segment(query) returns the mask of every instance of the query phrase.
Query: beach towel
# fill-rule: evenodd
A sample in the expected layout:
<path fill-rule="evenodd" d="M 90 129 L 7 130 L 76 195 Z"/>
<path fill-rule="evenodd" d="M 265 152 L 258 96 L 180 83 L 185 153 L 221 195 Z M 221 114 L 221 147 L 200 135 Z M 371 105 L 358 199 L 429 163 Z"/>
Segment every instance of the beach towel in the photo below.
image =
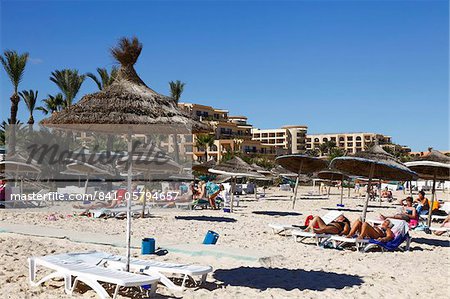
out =
<path fill-rule="evenodd" d="M 379 246 L 389 251 L 392 251 L 398 248 L 409 236 L 408 234 L 402 235 L 400 234 L 393 239 L 393 240 L 386 242 L 381 242 L 377 240 L 373 239 L 371 239 L 370 238 L 369 243 L 378 245 Z"/>

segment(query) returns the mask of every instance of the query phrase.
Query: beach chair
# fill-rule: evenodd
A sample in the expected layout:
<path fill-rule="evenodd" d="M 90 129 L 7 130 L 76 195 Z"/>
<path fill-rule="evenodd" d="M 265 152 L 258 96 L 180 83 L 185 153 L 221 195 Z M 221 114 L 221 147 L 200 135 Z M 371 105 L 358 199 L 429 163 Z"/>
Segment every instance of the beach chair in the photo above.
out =
<path fill-rule="evenodd" d="M 293 230 L 297 230 L 302 229 L 302 226 L 296 225 L 280 224 L 270 223 L 269 226 L 274 234 L 278 234 L 280 235 L 287 236 L 287 234 Z M 321 217 L 324 221 L 327 224 L 334 220 L 343 214 L 339 211 L 330 211 Z"/>
<path fill-rule="evenodd" d="M 298 242 L 302 242 L 305 240 L 309 239 L 313 239 L 318 246 L 325 240 L 329 238 L 333 235 L 327 234 L 319 234 L 312 232 L 306 232 L 302 230 L 294 229 L 292 231 L 292 235 L 294 239 L 294 241 Z M 333 221 L 337 218 L 342 215 L 342 212 L 338 211 L 331 211 L 327 213 L 322 217 L 321 217 L 325 224 L 328 224 Z"/>
<path fill-rule="evenodd" d="M 393 233 L 395 234 L 395 238 L 388 242 L 381 242 L 376 240 L 370 239 L 365 239 L 349 238 L 341 236 L 332 236 L 326 241 L 331 243 L 334 248 L 355 248 L 359 251 L 363 251 L 366 252 L 373 249 L 378 247 L 383 251 L 392 251 L 398 249 L 406 251 L 409 251 L 410 248 L 411 238 L 409 234 L 409 227 L 407 222 L 403 220 L 395 219 L 389 219 L 394 225 L 392 228 Z M 366 221 L 372 224 L 381 224 L 384 220 L 368 220 Z M 406 245 L 404 249 L 400 247 L 401 244 L 406 241 Z"/>
<path fill-rule="evenodd" d="M 74 291 L 80 281 L 93 289 L 101 299 L 110 298 L 110 295 L 100 283 L 108 283 L 116 286 L 112 299 L 116 298 L 120 287 L 140 287 L 142 291 L 149 289 L 147 292 L 150 294 L 155 292 L 160 277 L 152 275 L 141 275 L 98 266 L 86 263 L 67 254 L 55 255 L 37 257 L 32 257 L 28 259 L 29 265 L 29 281 L 32 286 L 38 286 L 51 279 L 56 278 L 64 278 L 64 288 L 66 293 L 71 295 Z M 37 269 L 39 265 L 54 271 L 36 282 Z"/>
<path fill-rule="evenodd" d="M 178 264 L 148 260 L 136 259 L 130 259 L 130 271 L 136 273 L 140 273 L 154 277 L 158 277 L 159 281 L 168 288 L 172 290 L 180 290 L 184 289 L 187 281 L 192 280 L 197 286 L 202 284 L 206 279 L 208 273 L 212 272 L 212 267 L 200 265 Z M 90 251 L 86 252 L 74 253 L 66 254 L 75 260 L 82 261 L 87 264 L 92 265 L 101 266 L 112 269 L 119 270 L 124 270 L 126 263 L 125 257 L 116 255 L 109 254 L 104 252 Z M 182 281 L 181 285 L 177 285 L 165 275 L 174 276 L 182 276 Z M 200 277 L 200 279 L 195 279 L 196 277 Z"/>

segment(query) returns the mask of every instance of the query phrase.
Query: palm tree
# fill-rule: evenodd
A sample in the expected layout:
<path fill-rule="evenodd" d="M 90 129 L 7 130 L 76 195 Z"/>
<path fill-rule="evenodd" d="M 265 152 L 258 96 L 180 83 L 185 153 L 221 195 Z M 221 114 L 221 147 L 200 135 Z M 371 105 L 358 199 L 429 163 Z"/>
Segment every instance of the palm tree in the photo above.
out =
<path fill-rule="evenodd" d="M 78 70 L 74 69 L 64 69 L 62 70 L 57 70 L 51 73 L 50 80 L 58 86 L 65 98 L 64 100 L 66 107 L 72 106 L 74 100 L 81 87 L 81 86 L 84 81 L 86 76 L 78 74 Z"/>
<path fill-rule="evenodd" d="M 35 109 L 36 104 L 38 95 L 38 91 L 37 90 L 35 91 L 30 89 L 29 91 L 25 90 L 24 89 L 21 93 L 20 91 L 19 94 L 23 100 L 26 104 L 27 107 L 30 114 L 30 119 L 29 117 L 28 123 L 29 125 L 33 125 L 34 123 L 33 113 Z"/>
<path fill-rule="evenodd" d="M 11 124 L 15 124 L 17 121 L 17 115 L 18 107 L 20 100 L 18 92 L 18 88 L 23 76 L 26 65 L 29 55 L 28 53 L 18 54 L 16 51 L 6 50 L 3 56 L 0 56 L 0 60 L 5 70 L 13 85 L 14 90 L 13 94 L 10 98 L 11 102 L 11 114 L 10 118 L 11 120 Z"/>
<path fill-rule="evenodd" d="M 36 110 L 40 110 L 41 111 L 46 115 L 49 113 L 53 113 L 59 111 L 63 108 L 65 108 L 65 105 L 64 98 L 62 94 L 63 93 L 59 93 L 54 96 L 50 95 L 48 95 L 47 99 L 43 99 L 42 101 L 45 105 L 43 106 L 36 107 Z"/>
<path fill-rule="evenodd" d="M 106 68 L 97 68 L 97 72 L 99 76 L 99 77 L 92 73 L 87 73 L 86 76 L 92 79 L 97 85 L 99 90 L 102 90 L 113 83 L 116 78 L 118 73 L 118 69 L 117 67 L 113 67 L 110 74 L 108 74 L 108 72 Z"/>
<path fill-rule="evenodd" d="M 208 147 L 212 146 L 213 145 L 215 140 L 215 136 L 212 134 L 199 134 L 197 135 L 196 136 L 196 146 L 199 148 L 204 147 L 205 149 L 205 156 L 206 162 L 208 159 Z"/>
<path fill-rule="evenodd" d="M 175 80 L 177 81 L 170 81 L 169 84 L 171 96 L 176 102 L 177 103 L 178 103 L 182 93 L 183 93 L 185 84 L 179 80 Z"/>

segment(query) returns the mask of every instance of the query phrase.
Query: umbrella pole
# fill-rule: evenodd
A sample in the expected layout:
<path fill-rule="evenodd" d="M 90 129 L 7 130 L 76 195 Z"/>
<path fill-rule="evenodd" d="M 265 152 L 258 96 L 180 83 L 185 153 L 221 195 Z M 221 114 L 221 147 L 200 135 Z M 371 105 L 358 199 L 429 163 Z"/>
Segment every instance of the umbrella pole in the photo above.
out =
<path fill-rule="evenodd" d="M 343 206 L 343 195 L 344 191 L 343 182 L 344 181 L 342 177 L 341 182 L 341 193 L 340 202 L 340 206 Z"/>
<path fill-rule="evenodd" d="M 379 183 L 379 204 L 381 207 L 382 203 L 382 182 L 380 178 Z"/>
<path fill-rule="evenodd" d="M 87 191 L 89 179 L 89 174 L 88 175 L 87 173 L 86 180 L 84 188 L 84 194 L 87 194 Z"/>
<path fill-rule="evenodd" d="M 254 185 L 254 189 L 255 199 L 258 199 L 257 192 L 257 185 L 255 180 Z"/>
<path fill-rule="evenodd" d="M 432 217 L 432 212 L 435 198 L 435 194 L 436 176 L 436 170 L 435 170 L 433 179 L 432 192 L 432 196 L 431 203 L 429 207 L 429 210 L 427 222 L 428 227 L 432 226 L 431 225 Z"/>
<path fill-rule="evenodd" d="M 230 206 L 230 212 L 233 212 L 233 206 L 234 198 L 235 184 L 234 182 L 235 178 L 233 177 L 231 177 L 231 189 Z"/>
<path fill-rule="evenodd" d="M 130 268 L 131 246 L 131 200 L 132 192 L 131 188 L 132 180 L 132 159 L 131 155 L 132 149 L 132 140 L 131 133 L 129 133 L 128 136 L 128 167 L 127 182 L 128 198 L 126 198 L 127 204 L 127 219 L 126 242 L 127 246 L 126 259 L 126 271 L 129 272 Z"/>
<path fill-rule="evenodd" d="M 410 197 L 412 198 L 413 197 L 412 188 L 412 181 L 409 181 L 409 185 Z"/>
<path fill-rule="evenodd" d="M 299 181 L 300 176 L 303 164 L 303 159 L 300 163 L 300 165 L 297 178 L 295 188 L 294 194 L 293 201 L 292 209 L 294 209 L 295 205 L 295 203 L 297 196 Z"/>
<path fill-rule="evenodd" d="M 367 190 L 366 199 L 363 210 L 362 218 L 362 222 L 365 222 L 367 211 L 369 201 L 371 185 L 373 175 L 375 166 L 376 165 L 372 164 L 371 165 L 370 171 L 368 184 L 367 186 Z"/>

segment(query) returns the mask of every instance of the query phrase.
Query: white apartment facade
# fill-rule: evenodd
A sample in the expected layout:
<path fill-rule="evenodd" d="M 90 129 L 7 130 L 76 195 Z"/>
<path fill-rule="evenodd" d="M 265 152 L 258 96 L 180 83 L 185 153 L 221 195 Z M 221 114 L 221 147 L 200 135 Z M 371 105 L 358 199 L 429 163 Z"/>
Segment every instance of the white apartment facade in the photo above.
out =
<path fill-rule="evenodd" d="M 277 154 L 302 153 L 306 150 L 306 140 L 307 126 L 301 125 L 294 125 L 292 126 L 284 126 L 280 128 L 276 129 L 263 129 L 253 128 L 251 134 L 252 132 L 252 140 L 259 141 L 263 144 L 273 146 L 277 149 Z"/>

